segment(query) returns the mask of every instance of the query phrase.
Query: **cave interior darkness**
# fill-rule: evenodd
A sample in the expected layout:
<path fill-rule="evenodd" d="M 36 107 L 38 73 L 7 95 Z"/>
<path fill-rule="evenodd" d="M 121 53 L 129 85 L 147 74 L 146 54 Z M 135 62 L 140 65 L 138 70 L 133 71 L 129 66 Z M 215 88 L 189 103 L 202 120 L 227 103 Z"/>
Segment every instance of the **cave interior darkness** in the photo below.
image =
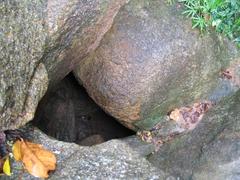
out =
<path fill-rule="evenodd" d="M 69 73 L 66 77 L 50 90 L 45 95 L 40 102 L 36 111 L 35 117 L 32 123 L 48 135 L 62 141 L 70 142 L 74 142 L 80 145 L 89 146 L 102 143 L 109 140 L 114 139 L 123 138 L 135 134 L 135 132 L 125 127 L 121 124 L 115 119 L 103 111 L 88 95 L 85 89 L 78 83 L 73 74 L 74 73 Z"/>

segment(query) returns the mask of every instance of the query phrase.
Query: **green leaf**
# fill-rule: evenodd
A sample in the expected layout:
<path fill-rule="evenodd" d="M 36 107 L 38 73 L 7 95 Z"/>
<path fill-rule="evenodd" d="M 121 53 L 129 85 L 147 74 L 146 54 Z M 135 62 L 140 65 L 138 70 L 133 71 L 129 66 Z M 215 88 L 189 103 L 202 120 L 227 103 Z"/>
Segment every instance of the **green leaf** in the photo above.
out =
<path fill-rule="evenodd" d="M 220 6 L 221 6 L 222 2 L 224 1 L 221 0 L 209 0 L 209 3 L 210 9 L 215 9 Z"/>

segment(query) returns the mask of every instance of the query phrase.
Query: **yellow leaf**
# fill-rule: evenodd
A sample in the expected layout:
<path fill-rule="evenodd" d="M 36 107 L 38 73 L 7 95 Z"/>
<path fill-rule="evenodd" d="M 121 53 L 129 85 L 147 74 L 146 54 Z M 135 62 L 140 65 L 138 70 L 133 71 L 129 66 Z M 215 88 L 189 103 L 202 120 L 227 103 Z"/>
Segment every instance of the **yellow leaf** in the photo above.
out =
<path fill-rule="evenodd" d="M 11 176 L 11 170 L 9 156 L 7 156 L 3 166 L 3 170 L 4 174 L 9 175 L 7 176 Z"/>
<path fill-rule="evenodd" d="M 48 177 L 48 172 L 51 170 L 55 170 L 56 166 L 56 159 L 55 155 L 51 152 L 43 148 L 42 145 L 29 142 L 21 139 L 21 140 L 16 141 L 13 146 L 13 154 L 15 159 L 18 160 L 22 161 L 26 170 L 35 177 L 46 178 Z"/>

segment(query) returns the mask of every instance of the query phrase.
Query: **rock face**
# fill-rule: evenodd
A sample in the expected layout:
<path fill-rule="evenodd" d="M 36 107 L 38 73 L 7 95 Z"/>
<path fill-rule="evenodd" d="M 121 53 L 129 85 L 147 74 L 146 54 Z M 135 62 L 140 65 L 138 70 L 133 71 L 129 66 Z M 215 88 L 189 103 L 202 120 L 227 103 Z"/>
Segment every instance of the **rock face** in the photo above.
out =
<path fill-rule="evenodd" d="M 240 159 L 239 161 L 240 151 L 240 141 L 239 137 L 240 129 L 240 90 L 235 95 L 226 98 L 206 114 L 198 126 L 190 133 L 179 137 L 161 146 L 158 152 L 154 152 L 155 148 L 153 145 L 144 143 L 135 136 L 117 140 L 113 140 L 91 147 L 82 147 L 72 143 L 66 143 L 52 139 L 42 133 L 42 132 L 35 128 L 29 136 L 33 142 L 42 144 L 45 148 L 54 152 L 57 156 L 57 170 L 51 174 L 50 179 L 143 179 L 191 179 L 195 180 L 204 179 L 223 180 L 228 179 L 239 180 Z M 36 179 L 28 174 L 22 172 L 20 163 L 12 162 L 13 175 L 9 179 L 16 179 L 20 177 L 24 179 Z"/>
<path fill-rule="evenodd" d="M 160 148 L 160 151 L 150 157 L 149 161 L 157 167 L 176 177 L 180 177 L 180 179 L 211 179 L 215 180 L 230 179 L 239 179 L 240 159 L 239 161 L 240 153 L 240 141 L 239 137 L 240 129 L 240 111 L 239 113 L 240 105 L 240 90 L 234 96 L 227 98 L 223 101 L 211 111 L 209 111 L 199 125 L 191 133 L 178 138 L 170 143 L 166 144 Z"/>
<path fill-rule="evenodd" d="M 12 128 L 17 126 L 22 123 L 24 123 L 21 118 L 30 120 L 32 117 L 38 101 L 45 92 L 48 85 L 48 79 L 47 70 L 40 60 L 42 56 L 47 35 L 45 32 L 45 28 L 43 24 L 44 14 L 44 1 L 39 1 L 25 1 L 21 3 L 16 1 L 0 1 L 1 30 L 0 43 L 1 45 L 0 58 L 0 128 L 3 129 Z"/>
<path fill-rule="evenodd" d="M 130 137 L 126 139 L 118 140 L 112 140 L 103 144 L 91 147 L 82 147 L 72 143 L 66 143 L 59 141 L 51 139 L 39 131 L 40 130 L 35 129 L 32 136 L 34 137 L 32 141 L 42 144 L 45 148 L 52 151 L 56 154 L 57 158 L 57 168 L 55 172 L 50 175 L 50 179 L 165 179 L 170 176 L 162 171 L 154 167 L 146 160 L 145 156 L 154 150 L 150 145 L 149 145 L 142 142 L 135 137 Z M 20 169 L 21 165 L 22 164 L 11 161 L 14 163 L 12 164 L 14 171 L 12 176 L 6 179 L 18 179 L 20 176 L 24 179 L 37 179 L 27 173 L 23 173 Z"/>
<path fill-rule="evenodd" d="M 133 129 L 148 129 L 154 126 L 157 122 L 161 121 L 161 116 L 163 116 L 173 109 L 182 106 L 192 104 L 196 101 L 207 100 L 218 101 L 220 97 L 224 96 L 230 92 L 224 90 L 219 94 L 218 88 L 221 87 L 219 79 L 219 74 L 221 70 L 237 57 L 237 51 L 233 46 L 223 39 L 213 33 L 207 35 L 201 36 L 199 32 L 192 30 L 191 23 L 182 17 L 179 3 L 170 7 L 163 1 L 155 1 L 133 0 L 123 7 L 117 15 L 111 28 L 105 35 L 100 45 L 95 52 L 81 61 L 75 71 L 75 75 L 87 90 L 90 95 L 102 108 L 127 126 Z"/>
<path fill-rule="evenodd" d="M 76 63 L 97 47 L 101 39 L 105 33 L 110 27 L 114 17 L 117 13 L 120 7 L 125 4 L 128 0 L 95 0 L 91 1 L 73 0 L 45 0 L 41 1 L 35 0 L 32 1 L 28 0 L 20 1 L 14 0 L 0 1 L 0 16 L 1 20 L 0 39 L 0 97 L 0 126 L 1 130 L 17 128 L 32 119 L 38 102 L 47 90 L 48 85 L 53 85 L 63 78 L 68 73 L 72 70 Z"/>

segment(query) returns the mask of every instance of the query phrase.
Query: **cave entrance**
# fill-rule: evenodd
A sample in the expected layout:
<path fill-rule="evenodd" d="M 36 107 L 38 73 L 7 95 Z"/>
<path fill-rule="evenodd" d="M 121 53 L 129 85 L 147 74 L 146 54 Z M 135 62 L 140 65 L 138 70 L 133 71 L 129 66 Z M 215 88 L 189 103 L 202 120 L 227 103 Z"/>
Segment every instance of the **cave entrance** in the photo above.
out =
<path fill-rule="evenodd" d="M 119 123 L 112 117 L 104 112 L 88 95 L 85 89 L 81 86 L 79 84 L 72 73 L 70 73 L 58 84 L 49 92 L 43 97 L 38 106 L 34 120 L 33 119 L 33 124 L 42 130 L 46 134 L 55 138 L 62 141 L 74 142 L 80 145 L 89 146 L 97 144 L 113 139 L 126 137 L 134 134 L 134 132 L 125 127 Z"/>

